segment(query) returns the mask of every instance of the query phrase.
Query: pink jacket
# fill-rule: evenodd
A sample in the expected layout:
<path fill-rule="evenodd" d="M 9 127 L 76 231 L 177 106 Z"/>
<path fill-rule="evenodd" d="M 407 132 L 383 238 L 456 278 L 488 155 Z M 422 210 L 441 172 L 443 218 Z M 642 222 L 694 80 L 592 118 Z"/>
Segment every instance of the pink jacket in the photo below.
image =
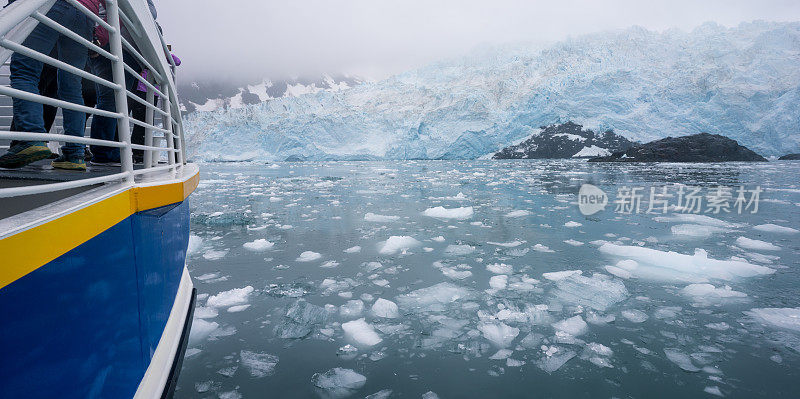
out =
<path fill-rule="evenodd" d="M 79 4 L 80 3 L 95 14 L 99 16 L 100 12 L 100 8 L 101 2 L 104 7 L 105 5 L 105 0 L 78 0 Z"/>

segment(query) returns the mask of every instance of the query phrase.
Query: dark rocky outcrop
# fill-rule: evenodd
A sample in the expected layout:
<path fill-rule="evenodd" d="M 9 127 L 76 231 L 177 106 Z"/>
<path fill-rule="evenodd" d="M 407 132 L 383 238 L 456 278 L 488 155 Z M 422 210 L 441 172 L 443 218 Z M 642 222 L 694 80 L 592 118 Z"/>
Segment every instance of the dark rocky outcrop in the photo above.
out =
<path fill-rule="evenodd" d="M 624 151 L 616 152 L 609 156 L 598 157 L 588 160 L 592 162 L 724 162 L 747 161 L 755 162 L 766 161 L 764 157 L 741 145 L 736 141 L 724 136 L 705 133 L 679 137 L 669 137 L 633 147 Z"/>
<path fill-rule="evenodd" d="M 800 153 L 795 153 L 793 154 L 789 154 L 782 156 L 777 159 L 781 160 L 800 160 Z"/>
<path fill-rule="evenodd" d="M 583 129 L 582 125 L 571 122 L 556 124 L 541 127 L 542 131 L 519 144 L 507 147 L 493 155 L 492 159 L 550 159 L 557 158 L 590 157 L 601 155 L 609 155 L 615 152 L 625 150 L 636 144 L 610 130 L 600 134 L 588 129 Z"/>

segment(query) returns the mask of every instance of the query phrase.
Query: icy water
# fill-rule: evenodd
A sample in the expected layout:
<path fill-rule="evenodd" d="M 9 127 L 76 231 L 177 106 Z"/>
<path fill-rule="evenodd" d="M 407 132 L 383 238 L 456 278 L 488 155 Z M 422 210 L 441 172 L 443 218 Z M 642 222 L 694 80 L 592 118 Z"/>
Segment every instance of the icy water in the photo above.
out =
<path fill-rule="evenodd" d="M 696 165 L 607 165 L 573 161 L 406 161 L 257 164 L 202 164 L 202 184 L 191 198 L 192 226 L 188 264 L 199 294 L 191 340 L 175 397 L 274 398 L 341 397 L 451 398 L 614 397 L 798 397 L 800 393 L 800 305 L 800 163 Z M 712 189 L 719 185 L 762 189 L 758 213 L 704 213 L 690 216 L 669 208 L 666 214 L 647 214 L 650 187 L 675 189 L 677 182 Z M 611 202 L 604 211 L 587 217 L 578 212 L 577 193 L 583 183 L 597 185 L 614 201 L 621 186 L 642 187 L 643 200 L 639 214 L 621 214 Z"/>

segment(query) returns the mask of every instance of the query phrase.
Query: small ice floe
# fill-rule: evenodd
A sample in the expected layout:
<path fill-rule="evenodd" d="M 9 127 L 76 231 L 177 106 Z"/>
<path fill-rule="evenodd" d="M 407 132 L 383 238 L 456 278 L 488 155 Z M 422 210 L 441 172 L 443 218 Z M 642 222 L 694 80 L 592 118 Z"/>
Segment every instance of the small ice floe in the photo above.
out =
<path fill-rule="evenodd" d="M 391 301 L 382 298 L 378 298 L 372 306 L 371 310 L 374 316 L 378 317 L 387 318 L 397 318 L 400 316 L 397 304 Z"/>
<path fill-rule="evenodd" d="M 718 386 L 707 386 L 704 388 L 704 392 L 705 392 L 712 395 L 720 397 L 724 397 L 723 393 L 721 391 Z"/>
<path fill-rule="evenodd" d="M 206 302 L 206 306 L 214 308 L 228 307 L 247 304 L 250 295 L 255 289 L 251 286 L 247 286 L 242 288 L 237 288 L 221 292 L 208 298 Z"/>
<path fill-rule="evenodd" d="M 572 228 L 581 227 L 582 225 L 582 223 L 577 222 L 573 221 L 569 221 L 564 224 L 565 227 Z"/>
<path fill-rule="evenodd" d="M 575 337 L 585 334 L 588 330 L 588 326 L 587 324 L 580 315 L 577 315 L 572 317 L 552 324 L 553 328 L 557 330 Z"/>
<path fill-rule="evenodd" d="M 325 309 L 319 306 L 311 304 L 303 300 L 298 300 L 288 307 L 284 319 L 275 326 L 274 331 L 278 337 L 296 339 L 303 338 L 310 334 L 315 328 L 323 324 L 327 320 L 329 312 Z"/>
<path fill-rule="evenodd" d="M 677 306 L 666 306 L 660 307 L 654 312 L 654 317 L 657 319 L 672 319 L 676 317 L 682 310 L 682 308 Z"/>
<path fill-rule="evenodd" d="M 433 238 L 430 240 L 437 242 L 444 242 L 445 240 L 446 239 L 442 236 L 438 236 Z"/>
<path fill-rule="evenodd" d="M 507 348 L 519 333 L 519 329 L 514 327 L 509 326 L 501 322 L 482 322 L 477 327 L 484 337 L 499 348 Z"/>
<path fill-rule="evenodd" d="M 565 243 L 572 246 L 580 246 L 584 245 L 584 242 L 572 239 L 562 241 Z"/>
<path fill-rule="evenodd" d="M 630 309 L 621 311 L 622 316 L 629 321 L 633 323 L 641 323 L 647 320 L 650 317 L 646 313 L 639 310 L 633 309 Z"/>
<path fill-rule="evenodd" d="M 363 220 L 370 222 L 377 222 L 382 223 L 398 221 L 400 218 L 399 216 L 383 215 L 372 213 L 366 213 Z"/>
<path fill-rule="evenodd" d="M 486 266 L 486 270 L 492 273 L 497 274 L 513 274 L 513 266 L 502 263 L 496 263 L 494 264 L 490 264 Z"/>
<path fill-rule="evenodd" d="M 321 259 L 322 255 L 319 253 L 311 251 L 303 251 L 296 260 L 298 262 L 309 262 Z"/>
<path fill-rule="evenodd" d="M 538 360 L 536 362 L 537 367 L 548 373 L 552 373 L 556 371 L 577 355 L 574 351 L 554 346 L 547 347 L 546 345 L 542 345 L 542 351 L 544 352 L 544 356 Z"/>
<path fill-rule="evenodd" d="M 505 214 L 505 217 L 514 218 L 522 217 L 527 216 L 531 214 L 529 211 L 525 210 L 514 210 Z"/>
<path fill-rule="evenodd" d="M 217 317 L 218 313 L 217 309 L 211 307 L 197 306 L 194 312 L 194 318 L 201 319 L 207 319 Z"/>
<path fill-rule="evenodd" d="M 466 195 L 463 194 L 463 192 L 459 192 L 457 195 L 453 196 L 449 196 L 444 198 L 445 200 L 456 201 L 464 201 L 468 199 Z"/>
<path fill-rule="evenodd" d="M 473 207 L 445 208 L 441 206 L 429 208 L 424 211 L 422 215 L 426 216 L 441 219 L 454 219 L 461 220 L 468 219 L 472 217 L 474 213 Z"/>
<path fill-rule="evenodd" d="M 725 322 L 719 322 L 715 323 L 709 323 L 705 324 L 705 327 L 715 330 L 720 331 L 725 331 L 731 328 L 731 326 Z"/>
<path fill-rule="evenodd" d="M 599 367 L 606 368 L 614 368 L 610 361 L 610 357 L 613 355 L 613 351 L 608 347 L 599 343 L 591 342 L 592 343 L 587 343 L 581 356 L 581 359 L 587 360 Z"/>
<path fill-rule="evenodd" d="M 354 246 L 344 250 L 343 252 L 348 253 L 357 253 L 361 251 L 361 247 L 359 246 Z"/>
<path fill-rule="evenodd" d="M 334 268 L 338 266 L 341 263 L 331 260 L 328 261 L 324 262 L 319 266 L 322 268 Z"/>
<path fill-rule="evenodd" d="M 495 275 L 490 278 L 489 283 L 490 287 L 493 289 L 498 290 L 502 290 L 506 288 L 508 284 L 508 276 L 506 275 Z"/>
<path fill-rule="evenodd" d="M 590 278 L 577 273 L 573 273 L 560 278 L 556 280 L 556 288 L 551 293 L 555 299 L 563 303 L 571 305 L 578 305 L 590 308 L 597 311 L 603 312 L 613 305 L 626 299 L 629 294 L 623 282 L 619 280 L 600 273 L 594 273 Z"/>
<path fill-rule="evenodd" d="M 346 344 L 338 349 L 336 353 L 338 357 L 344 360 L 351 360 L 358 356 L 358 348 L 350 344 Z"/>
<path fill-rule="evenodd" d="M 752 228 L 759 231 L 771 233 L 790 234 L 794 234 L 800 232 L 800 230 L 788 227 L 778 225 L 774 224 L 760 224 L 762 225 L 757 225 Z"/>
<path fill-rule="evenodd" d="M 490 360 L 504 360 L 511 356 L 513 353 L 513 351 L 508 349 L 499 349 L 495 354 L 489 357 Z"/>
<path fill-rule="evenodd" d="M 188 242 L 187 255 L 192 255 L 198 252 L 202 246 L 203 242 L 202 238 L 194 234 L 190 234 Z"/>
<path fill-rule="evenodd" d="M 328 370 L 324 373 L 317 373 L 312 376 L 311 381 L 320 396 L 327 399 L 338 399 L 348 397 L 353 395 L 366 384 L 366 377 L 350 369 L 336 368 Z"/>
<path fill-rule="evenodd" d="M 606 243 L 599 247 L 599 251 L 608 255 L 635 261 L 636 267 L 632 267 L 635 263 L 626 263 L 633 268 L 626 269 L 635 277 L 661 281 L 684 282 L 705 282 L 711 279 L 731 280 L 741 277 L 751 277 L 775 273 L 774 269 L 737 260 L 718 260 L 708 257 L 706 251 L 697 248 L 694 255 L 686 255 L 671 251 L 667 252 L 638 246 L 626 246 Z M 617 267 L 624 268 L 626 264 L 617 263 Z"/>
<path fill-rule="evenodd" d="M 384 389 L 382 390 L 374 393 L 370 395 L 368 395 L 363 399 L 387 399 L 392 396 L 393 391 L 390 389 Z"/>
<path fill-rule="evenodd" d="M 278 356 L 273 355 L 266 353 L 261 353 L 242 350 L 240 353 L 240 362 L 250 373 L 252 377 L 259 378 L 273 375 L 279 360 Z"/>
<path fill-rule="evenodd" d="M 346 319 L 350 319 L 355 318 L 359 316 L 363 313 L 364 307 L 363 301 L 356 299 L 358 300 L 349 300 L 344 304 L 340 306 L 339 311 L 340 316 Z"/>
<path fill-rule="evenodd" d="M 245 304 L 247 305 L 240 305 L 232 306 L 227 309 L 227 312 L 231 313 L 235 313 L 243 311 L 247 309 L 252 305 L 248 304 Z"/>
<path fill-rule="evenodd" d="M 399 252 L 404 253 L 408 250 L 421 245 L 421 242 L 409 236 L 392 236 L 379 245 L 379 253 L 383 255 L 392 255 Z"/>
<path fill-rule="evenodd" d="M 669 360 L 677 365 L 685 371 L 690 372 L 697 372 L 701 369 L 697 367 L 692 363 L 690 356 L 682 352 L 676 348 L 665 348 L 664 351 L 666 356 Z"/>
<path fill-rule="evenodd" d="M 236 390 L 231 390 L 233 391 L 228 391 L 219 393 L 219 396 L 218 394 L 219 399 L 242 399 L 242 395 Z M 233 372 L 235 372 L 235 369 L 233 369 Z M 219 373 L 224 375 L 226 375 L 223 373 Z M 232 377 L 232 372 L 231 375 Z"/>
<path fill-rule="evenodd" d="M 192 322 L 192 326 L 190 331 L 189 342 L 190 345 L 195 345 L 201 342 L 210 336 L 213 332 L 219 328 L 219 324 L 216 322 L 211 322 L 201 319 L 195 318 Z"/>
<path fill-rule="evenodd" d="M 542 275 L 545 279 L 553 281 L 558 281 L 571 276 L 576 275 L 581 275 L 583 271 L 579 270 L 563 270 L 565 271 L 551 272 L 543 273 Z"/>
<path fill-rule="evenodd" d="M 428 391 L 422 395 L 421 399 L 439 399 L 439 396 L 435 393 L 431 391 Z"/>
<path fill-rule="evenodd" d="M 381 342 L 382 340 L 371 325 L 363 318 L 351 321 L 342 324 L 341 326 L 346 336 L 360 346 L 367 346 L 367 347 L 375 345 Z"/>
<path fill-rule="evenodd" d="M 500 247 L 511 248 L 517 247 L 525 243 L 522 241 L 515 240 L 515 241 L 505 243 L 497 242 L 492 242 L 490 241 L 486 243 L 488 244 L 498 246 Z"/>
<path fill-rule="evenodd" d="M 675 225 L 670 228 L 673 235 L 691 238 L 707 238 L 715 234 L 728 232 L 733 230 L 730 229 L 714 226 L 694 224 L 678 224 L 680 225 Z"/>
<path fill-rule="evenodd" d="M 745 293 L 733 290 L 730 286 L 716 287 L 713 284 L 701 283 L 699 284 L 691 284 L 685 287 L 681 291 L 681 293 L 690 298 L 697 304 L 704 305 L 708 305 L 719 304 L 734 301 L 740 301 L 748 295 Z"/>
<path fill-rule="evenodd" d="M 475 247 L 468 245 L 448 245 L 445 249 L 444 253 L 448 256 L 463 256 L 471 254 L 475 251 Z"/>
<path fill-rule="evenodd" d="M 759 240 L 751 239 L 744 237 L 738 237 L 736 240 L 736 245 L 742 248 L 747 249 L 754 250 L 775 251 L 780 250 L 780 247 L 775 245 L 774 244 Z"/>
<path fill-rule="evenodd" d="M 441 270 L 442 274 L 447 277 L 456 280 L 462 280 L 468 278 L 472 276 L 472 272 L 469 270 L 465 270 L 471 267 L 467 265 L 459 265 L 451 267 L 445 266 L 439 262 L 435 262 L 434 266 Z"/>
<path fill-rule="evenodd" d="M 193 278 L 197 279 L 195 280 L 204 281 L 218 278 L 220 273 L 206 273 L 201 275 Z"/>
<path fill-rule="evenodd" d="M 208 250 L 204 252 L 203 257 L 204 259 L 209 260 L 217 260 L 222 259 L 228 252 L 227 248 L 224 250 Z"/>
<path fill-rule="evenodd" d="M 550 253 L 555 252 L 548 247 L 544 245 L 537 243 L 532 247 L 533 249 L 534 250 L 538 252 Z"/>
<path fill-rule="evenodd" d="M 731 223 L 705 215 L 689 213 L 676 213 L 669 216 L 657 216 L 652 219 L 659 222 L 669 222 L 686 223 L 698 225 L 712 226 L 729 229 L 737 228 L 744 226 L 741 224 Z"/>
<path fill-rule="evenodd" d="M 255 241 L 249 242 L 244 243 L 243 246 L 245 249 L 256 252 L 262 252 L 274 247 L 275 244 L 265 239 L 256 239 Z"/>
<path fill-rule="evenodd" d="M 800 332 L 800 307 L 796 308 L 756 308 L 743 312 L 747 315 L 751 317 L 756 321 L 764 325 L 775 328 L 791 330 Z"/>
<path fill-rule="evenodd" d="M 405 311 L 416 312 L 445 311 L 447 305 L 463 300 L 471 300 L 475 298 L 475 292 L 469 289 L 448 282 L 444 282 L 428 287 L 418 289 L 406 294 L 398 296 L 396 299 L 399 307 Z"/>

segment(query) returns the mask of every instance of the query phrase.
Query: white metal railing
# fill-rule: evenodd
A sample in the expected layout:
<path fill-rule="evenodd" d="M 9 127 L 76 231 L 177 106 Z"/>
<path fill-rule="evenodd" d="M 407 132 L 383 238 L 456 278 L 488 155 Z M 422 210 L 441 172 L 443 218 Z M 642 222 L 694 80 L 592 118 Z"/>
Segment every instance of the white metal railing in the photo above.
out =
<path fill-rule="evenodd" d="M 135 183 L 135 176 L 155 171 L 177 171 L 185 162 L 183 129 L 174 77 L 175 65 L 164 39 L 156 25 L 144 0 L 105 0 L 107 21 L 96 15 L 76 0 L 17 0 L 0 11 L 0 65 L 5 64 L 14 52 L 21 54 L 111 89 L 115 95 L 115 112 L 101 110 L 0 85 L 0 95 L 85 113 L 89 116 L 103 116 L 117 119 L 118 141 L 113 141 L 59 134 L 8 131 L 8 125 L 0 125 L 0 140 L 46 141 L 83 144 L 119 148 L 121 160 L 120 172 L 109 175 L 85 178 L 71 181 L 0 189 L 0 198 L 44 193 L 116 181 L 131 185 Z M 24 46 L 24 40 L 38 24 L 42 24 L 69 38 L 110 61 L 112 68 L 112 81 L 107 80 Z M 109 34 L 109 50 L 105 49 L 69 30 L 46 15 L 56 1 L 65 1 L 92 19 L 94 23 L 105 28 Z M 125 85 L 125 74 L 133 76 L 147 88 L 144 100 Z M 123 50 L 131 54 L 141 67 L 149 71 L 145 80 L 137 70 L 123 62 Z M 145 118 L 138 120 L 129 115 L 128 103 L 129 99 L 145 107 Z M 144 128 L 144 144 L 132 144 L 131 138 L 132 125 Z M 134 167 L 133 150 L 143 150 L 144 160 L 141 167 Z M 120 20 L 130 34 L 132 43 L 121 35 Z"/>

